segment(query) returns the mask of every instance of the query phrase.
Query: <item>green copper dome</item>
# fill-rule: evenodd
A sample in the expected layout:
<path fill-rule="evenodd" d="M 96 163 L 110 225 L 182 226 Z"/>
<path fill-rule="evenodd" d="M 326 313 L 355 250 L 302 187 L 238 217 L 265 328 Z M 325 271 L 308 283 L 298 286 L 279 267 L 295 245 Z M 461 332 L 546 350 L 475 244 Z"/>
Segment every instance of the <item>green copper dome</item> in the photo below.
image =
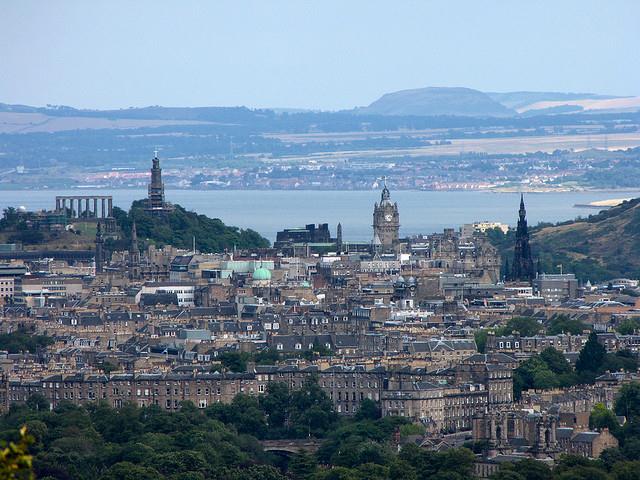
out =
<path fill-rule="evenodd" d="M 265 281 L 267 280 L 271 280 L 271 271 L 263 267 L 258 267 L 260 268 L 255 269 L 253 273 L 253 280 L 261 280 Z"/>

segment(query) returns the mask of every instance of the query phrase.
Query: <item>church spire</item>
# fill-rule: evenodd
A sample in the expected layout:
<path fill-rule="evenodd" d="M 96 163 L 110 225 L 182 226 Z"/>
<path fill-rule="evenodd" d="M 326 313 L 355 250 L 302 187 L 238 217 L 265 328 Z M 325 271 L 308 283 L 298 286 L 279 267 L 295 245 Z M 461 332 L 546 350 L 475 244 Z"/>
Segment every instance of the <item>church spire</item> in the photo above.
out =
<path fill-rule="evenodd" d="M 521 221 L 525 219 L 526 215 L 525 203 L 524 202 L 523 193 L 521 193 L 521 198 L 519 212 L 519 217 Z"/>

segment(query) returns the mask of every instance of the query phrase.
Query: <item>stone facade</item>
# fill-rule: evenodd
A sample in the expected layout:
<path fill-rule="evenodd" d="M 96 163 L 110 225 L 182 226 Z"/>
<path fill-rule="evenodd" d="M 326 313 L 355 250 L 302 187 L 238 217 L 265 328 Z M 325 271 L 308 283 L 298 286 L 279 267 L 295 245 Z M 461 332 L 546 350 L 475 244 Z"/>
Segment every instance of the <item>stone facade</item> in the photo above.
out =
<path fill-rule="evenodd" d="M 374 238 L 373 243 L 374 249 L 381 250 L 385 252 L 393 251 L 397 248 L 399 240 L 399 213 L 397 203 L 392 203 L 390 199 L 390 193 L 385 183 L 381 196 L 381 202 L 374 205 L 373 220 L 373 224 Z"/>

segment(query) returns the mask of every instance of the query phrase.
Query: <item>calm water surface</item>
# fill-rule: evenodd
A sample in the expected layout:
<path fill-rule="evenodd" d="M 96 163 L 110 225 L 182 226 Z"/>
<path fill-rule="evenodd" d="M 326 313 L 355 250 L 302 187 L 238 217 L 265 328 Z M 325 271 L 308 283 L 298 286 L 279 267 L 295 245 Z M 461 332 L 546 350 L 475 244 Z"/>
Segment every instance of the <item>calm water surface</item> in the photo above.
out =
<path fill-rule="evenodd" d="M 335 225 L 341 221 L 345 240 L 371 240 L 373 202 L 379 201 L 380 192 L 374 191 L 226 191 L 166 190 L 167 200 L 208 216 L 222 219 L 226 224 L 254 229 L 273 241 L 277 231 L 286 227 L 302 226 L 307 223 L 329 223 L 331 231 L 335 236 Z M 392 199 L 399 203 L 401 235 L 437 232 L 448 226 L 454 227 L 480 220 L 498 221 L 514 225 L 517 220 L 519 193 L 405 191 L 392 191 Z M 573 207 L 576 205 L 604 199 L 639 197 L 640 191 L 630 192 L 597 192 L 535 193 L 525 194 L 529 224 L 535 224 L 541 221 L 556 222 L 596 213 L 594 209 Z M 30 209 L 55 208 L 55 195 L 112 195 L 116 206 L 127 209 L 132 201 L 146 197 L 146 190 L 73 189 L 69 190 L 13 191 L 0 191 L 0 208 L 24 206 Z"/>

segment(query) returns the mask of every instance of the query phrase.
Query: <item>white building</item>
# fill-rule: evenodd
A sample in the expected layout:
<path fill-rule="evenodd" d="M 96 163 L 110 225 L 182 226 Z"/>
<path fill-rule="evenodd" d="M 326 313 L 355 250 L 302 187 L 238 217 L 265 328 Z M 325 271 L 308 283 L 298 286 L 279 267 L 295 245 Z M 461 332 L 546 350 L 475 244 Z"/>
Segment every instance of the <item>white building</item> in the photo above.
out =
<path fill-rule="evenodd" d="M 172 294 L 176 294 L 178 301 L 178 306 L 183 307 L 188 307 L 195 306 L 194 300 L 195 292 L 195 287 L 193 284 L 185 282 L 158 282 L 154 283 L 145 283 L 135 299 L 139 303 L 140 299 L 143 294 L 158 294 L 163 293 Z"/>

